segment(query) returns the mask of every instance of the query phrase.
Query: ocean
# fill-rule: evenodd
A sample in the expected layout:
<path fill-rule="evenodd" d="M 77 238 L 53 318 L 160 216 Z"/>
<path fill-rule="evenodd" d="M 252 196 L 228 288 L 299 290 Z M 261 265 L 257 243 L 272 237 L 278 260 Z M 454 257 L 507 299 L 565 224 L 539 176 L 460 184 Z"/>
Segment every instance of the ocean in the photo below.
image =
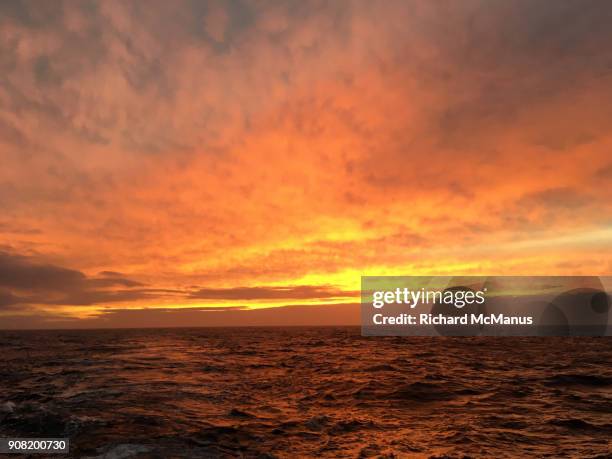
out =
<path fill-rule="evenodd" d="M 357 327 L 219 328 L 0 332 L 0 351 L 3 361 L 0 371 L 0 437 L 69 437 L 71 457 L 122 458 L 367 458 L 561 457 L 604 458 L 612 454 L 612 338 L 362 337 Z"/>

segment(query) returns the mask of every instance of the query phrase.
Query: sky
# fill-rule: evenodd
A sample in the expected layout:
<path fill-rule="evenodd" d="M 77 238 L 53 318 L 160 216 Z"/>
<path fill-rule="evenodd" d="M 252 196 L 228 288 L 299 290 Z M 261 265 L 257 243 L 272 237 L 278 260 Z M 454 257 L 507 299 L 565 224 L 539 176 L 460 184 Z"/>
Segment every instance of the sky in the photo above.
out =
<path fill-rule="evenodd" d="M 131 327 L 137 326 L 358 324 L 360 275 L 612 275 L 612 3 L 605 0 L 386 1 L 26 1 L 0 1 L 0 328 Z"/>

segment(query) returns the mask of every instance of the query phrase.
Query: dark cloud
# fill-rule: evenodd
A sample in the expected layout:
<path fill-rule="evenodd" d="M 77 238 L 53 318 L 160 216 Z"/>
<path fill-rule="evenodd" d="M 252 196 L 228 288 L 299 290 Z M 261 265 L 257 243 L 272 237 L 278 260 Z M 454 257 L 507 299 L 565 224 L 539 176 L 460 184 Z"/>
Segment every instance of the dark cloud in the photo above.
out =
<path fill-rule="evenodd" d="M 169 290 L 136 288 L 145 285 L 115 273 L 101 277 L 90 277 L 79 271 L 51 264 L 41 263 L 33 258 L 7 252 L 0 252 L 0 288 L 0 308 L 18 303 L 72 305 L 88 305 L 137 300 L 147 298 L 157 298 L 161 296 L 167 296 L 174 292 Z M 18 297 L 15 292 L 19 293 Z"/>
<path fill-rule="evenodd" d="M 567 123 L 540 118 L 536 133 L 525 130 L 524 135 L 532 143 L 561 150 L 592 141 L 608 123 L 604 117 L 597 123 L 585 118 L 582 105 L 569 102 L 597 89 L 608 101 L 611 96 L 598 89 L 611 84 L 610 63 L 612 59 L 612 49 L 602 44 L 612 42 L 612 3 L 605 1 L 559 1 L 552 4 L 547 1 L 477 1 L 452 2 L 436 2 L 432 4 L 432 13 L 424 14 L 417 28 L 435 50 L 436 59 L 426 57 L 419 60 L 419 76 L 422 86 L 447 93 L 447 100 L 439 107 L 433 107 L 430 122 L 438 143 L 446 147 L 472 148 L 490 144 L 492 137 L 521 122 L 526 114 L 549 104 L 562 104 Z M 611 114 L 609 104 L 602 104 L 601 111 Z"/>
<path fill-rule="evenodd" d="M 591 201 L 588 197 L 580 193 L 579 191 L 569 187 L 562 187 L 558 188 L 553 188 L 528 194 L 519 200 L 519 204 L 523 205 L 544 207 L 548 209 L 563 208 L 579 208 L 586 205 Z"/>
<path fill-rule="evenodd" d="M 612 180 L 612 163 L 596 171 L 595 176 L 595 177 L 599 179 Z"/>
<path fill-rule="evenodd" d="M 129 279 L 121 277 L 113 277 L 111 278 L 92 278 L 87 280 L 88 287 L 103 288 L 111 287 L 115 286 L 132 287 L 139 287 L 144 285 L 143 283 Z"/>
<path fill-rule="evenodd" d="M 184 296 L 184 292 L 176 290 L 153 289 L 103 290 L 86 288 L 73 291 L 66 291 L 64 295 L 57 299 L 42 297 L 31 300 L 44 304 L 58 304 L 74 306 L 86 306 L 103 305 L 109 303 L 125 302 L 145 300 L 155 301 L 175 295 Z"/>
<path fill-rule="evenodd" d="M 0 290 L 0 310 L 13 305 L 21 303 L 23 300 L 14 295 L 9 291 L 5 290 Z"/>
<path fill-rule="evenodd" d="M 331 287 L 319 286 L 307 286 L 267 287 L 240 287 L 220 289 L 208 288 L 203 288 L 191 293 L 189 297 L 199 299 L 232 300 L 256 300 L 289 299 L 316 299 L 344 297 L 353 295 L 353 292 L 346 292 L 335 289 Z"/>
<path fill-rule="evenodd" d="M 33 69 L 35 77 L 37 82 L 44 85 L 58 85 L 61 83 L 61 79 L 58 75 L 54 68 L 53 64 L 48 56 L 43 55 L 37 58 L 34 63 Z"/>
<path fill-rule="evenodd" d="M 58 8 L 57 5 L 52 5 L 47 2 L 38 0 L 38 1 L 9 0 L 9 1 L 0 2 L 0 15 L 5 21 L 10 21 L 30 27 L 44 27 L 58 22 L 61 17 L 62 12 L 62 8 Z"/>
<path fill-rule="evenodd" d="M 119 272 L 103 271 L 96 277 L 90 277 L 79 271 L 51 264 L 44 264 L 33 258 L 7 252 L 0 252 L 0 308 L 6 308 L 18 304 L 33 305 L 93 306 L 114 303 L 125 303 L 146 300 L 150 302 L 173 298 L 178 301 L 193 300 L 227 300 L 244 301 L 255 300 L 328 299 L 355 296 L 355 292 L 346 292 L 327 286 L 251 287 L 221 288 L 199 288 L 188 290 L 177 289 L 145 288 L 145 284 L 128 278 Z"/>
<path fill-rule="evenodd" d="M 27 257 L 0 252 L 0 286 L 22 290 L 53 290 L 74 288 L 83 285 L 87 280 L 85 275 L 81 272 L 49 264 L 41 264 L 33 261 Z"/>
<path fill-rule="evenodd" d="M 98 273 L 99 276 L 106 277 L 124 277 L 124 274 L 116 271 L 110 271 L 106 270 Z"/>
<path fill-rule="evenodd" d="M 3 316 L 1 329 L 85 328 L 147 328 L 170 327 L 207 327 L 248 326 L 329 326 L 358 325 L 360 321 L 360 303 L 345 303 L 325 305 L 304 305 L 256 309 L 248 309 L 243 307 L 221 308 L 169 308 L 109 309 L 102 311 L 96 318 L 77 319 L 58 315 L 44 314 L 32 317 L 18 314 Z"/>

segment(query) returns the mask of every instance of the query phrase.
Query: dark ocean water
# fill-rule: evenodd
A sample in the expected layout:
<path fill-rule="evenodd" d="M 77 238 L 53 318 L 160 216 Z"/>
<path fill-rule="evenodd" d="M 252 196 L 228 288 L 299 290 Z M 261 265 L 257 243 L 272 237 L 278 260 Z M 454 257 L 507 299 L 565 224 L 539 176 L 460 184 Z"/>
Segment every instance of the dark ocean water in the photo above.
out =
<path fill-rule="evenodd" d="M 0 332 L 0 352 L 4 362 L 0 370 L 0 436 L 70 437 L 72 457 L 132 458 L 233 457 L 545 457 L 610 457 L 612 432 L 612 338 L 363 338 L 357 328 L 244 328 L 240 329 L 193 329 Z"/>

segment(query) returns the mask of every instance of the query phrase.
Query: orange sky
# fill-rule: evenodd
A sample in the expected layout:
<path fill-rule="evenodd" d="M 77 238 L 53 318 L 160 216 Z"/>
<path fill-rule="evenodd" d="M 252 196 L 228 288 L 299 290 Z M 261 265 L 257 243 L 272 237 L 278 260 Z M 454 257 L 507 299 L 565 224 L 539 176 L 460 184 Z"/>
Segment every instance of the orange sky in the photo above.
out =
<path fill-rule="evenodd" d="M 461 274 L 612 275 L 612 50 L 612 4 L 579 2 L 467 1 L 458 2 L 393 1 L 287 2 L 104 2 L 94 3 L 2 2 L 0 11 L 0 327 L 355 323 L 360 275 Z M 296 305 L 277 314 L 245 312 L 245 308 Z"/>

